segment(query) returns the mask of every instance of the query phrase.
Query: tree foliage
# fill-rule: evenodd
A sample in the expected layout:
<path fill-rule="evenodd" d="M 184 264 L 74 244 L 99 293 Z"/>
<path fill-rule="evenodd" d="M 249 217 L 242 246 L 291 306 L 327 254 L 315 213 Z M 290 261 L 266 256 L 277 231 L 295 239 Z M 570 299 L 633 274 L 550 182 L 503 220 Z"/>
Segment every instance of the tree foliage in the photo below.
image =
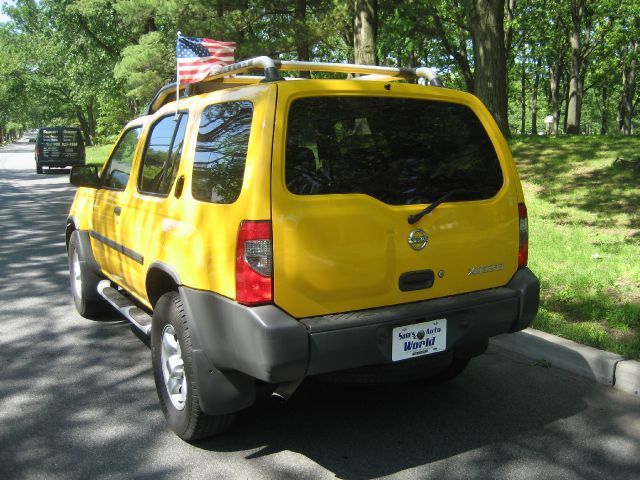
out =
<path fill-rule="evenodd" d="M 635 0 L 354 0 L 163 0 L 18 0 L 4 9 L 10 20 L 0 25 L 0 133 L 54 123 L 68 123 L 80 126 L 89 142 L 115 134 L 126 121 L 139 114 L 159 87 L 175 79 L 175 38 L 178 31 L 185 35 L 236 41 L 238 59 L 261 55 L 287 59 L 373 63 L 396 66 L 428 65 L 438 70 L 448 86 L 474 92 L 487 104 L 505 133 L 567 132 L 632 134 L 637 127 L 640 92 L 637 85 L 640 44 L 640 4 Z M 545 116 L 553 121 L 544 125 Z"/>

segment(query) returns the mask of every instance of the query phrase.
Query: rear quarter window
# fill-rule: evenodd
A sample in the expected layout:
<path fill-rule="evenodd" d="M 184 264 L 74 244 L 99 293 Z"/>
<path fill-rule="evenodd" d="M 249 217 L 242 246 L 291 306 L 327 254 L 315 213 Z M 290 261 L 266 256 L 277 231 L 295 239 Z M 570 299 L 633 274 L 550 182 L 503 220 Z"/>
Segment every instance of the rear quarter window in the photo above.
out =
<path fill-rule="evenodd" d="M 290 192 L 300 195 L 341 194 L 358 193 L 368 195 L 390 205 L 422 204 L 429 203 L 452 191 L 456 191 L 449 201 L 493 198 L 503 184 L 502 170 L 495 150 L 482 124 L 471 109 L 463 105 L 428 100 L 373 97 L 315 97 L 295 100 L 291 105 L 288 118 L 285 166 L 285 181 Z"/>
<path fill-rule="evenodd" d="M 212 105 L 207 107 L 203 112 L 198 133 L 193 167 L 192 194 L 195 199 L 207 202 L 228 204 L 236 201 L 242 188 L 253 112 L 252 102 L 240 101 Z"/>

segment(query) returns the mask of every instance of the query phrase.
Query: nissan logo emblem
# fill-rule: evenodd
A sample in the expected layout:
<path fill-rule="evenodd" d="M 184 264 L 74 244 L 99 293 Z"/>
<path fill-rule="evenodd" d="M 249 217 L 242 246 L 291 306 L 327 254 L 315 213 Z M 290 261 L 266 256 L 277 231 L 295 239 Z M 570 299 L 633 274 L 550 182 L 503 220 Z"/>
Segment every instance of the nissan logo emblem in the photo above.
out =
<path fill-rule="evenodd" d="M 429 239 L 426 233 L 421 229 L 417 229 L 410 232 L 408 239 L 408 242 L 412 249 L 417 251 L 421 250 L 425 248 L 427 244 Z"/>

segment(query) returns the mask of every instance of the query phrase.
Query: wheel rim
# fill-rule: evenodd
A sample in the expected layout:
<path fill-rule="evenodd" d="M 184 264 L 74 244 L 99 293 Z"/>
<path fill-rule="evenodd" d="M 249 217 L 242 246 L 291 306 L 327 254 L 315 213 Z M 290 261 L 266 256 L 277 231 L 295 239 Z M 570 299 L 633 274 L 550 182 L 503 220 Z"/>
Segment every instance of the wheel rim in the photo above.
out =
<path fill-rule="evenodd" d="M 76 297 L 80 299 L 82 298 L 82 284 L 80 264 L 78 253 L 74 250 L 72 261 L 72 284 Z"/>
<path fill-rule="evenodd" d="M 174 328 L 169 324 L 164 327 L 161 338 L 161 360 L 164 385 L 173 406 L 178 410 L 183 410 L 185 406 L 187 391 L 187 387 L 186 376 L 184 370 L 184 362 L 181 355 L 181 350 Z"/>

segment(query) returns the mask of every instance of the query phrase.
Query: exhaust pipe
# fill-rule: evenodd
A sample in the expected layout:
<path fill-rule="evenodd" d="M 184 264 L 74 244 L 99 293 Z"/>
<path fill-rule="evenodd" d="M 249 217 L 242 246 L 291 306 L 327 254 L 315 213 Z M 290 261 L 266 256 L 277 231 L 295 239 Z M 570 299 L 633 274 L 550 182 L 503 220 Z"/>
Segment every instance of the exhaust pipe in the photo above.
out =
<path fill-rule="evenodd" d="M 301 379 L 283 383 L 279 384 L 273 392 L 272 397 L 280 401 L 284 402 L 288 401 L 295 392 L 302 382 L 303 382 L 304 378 Z"/>

